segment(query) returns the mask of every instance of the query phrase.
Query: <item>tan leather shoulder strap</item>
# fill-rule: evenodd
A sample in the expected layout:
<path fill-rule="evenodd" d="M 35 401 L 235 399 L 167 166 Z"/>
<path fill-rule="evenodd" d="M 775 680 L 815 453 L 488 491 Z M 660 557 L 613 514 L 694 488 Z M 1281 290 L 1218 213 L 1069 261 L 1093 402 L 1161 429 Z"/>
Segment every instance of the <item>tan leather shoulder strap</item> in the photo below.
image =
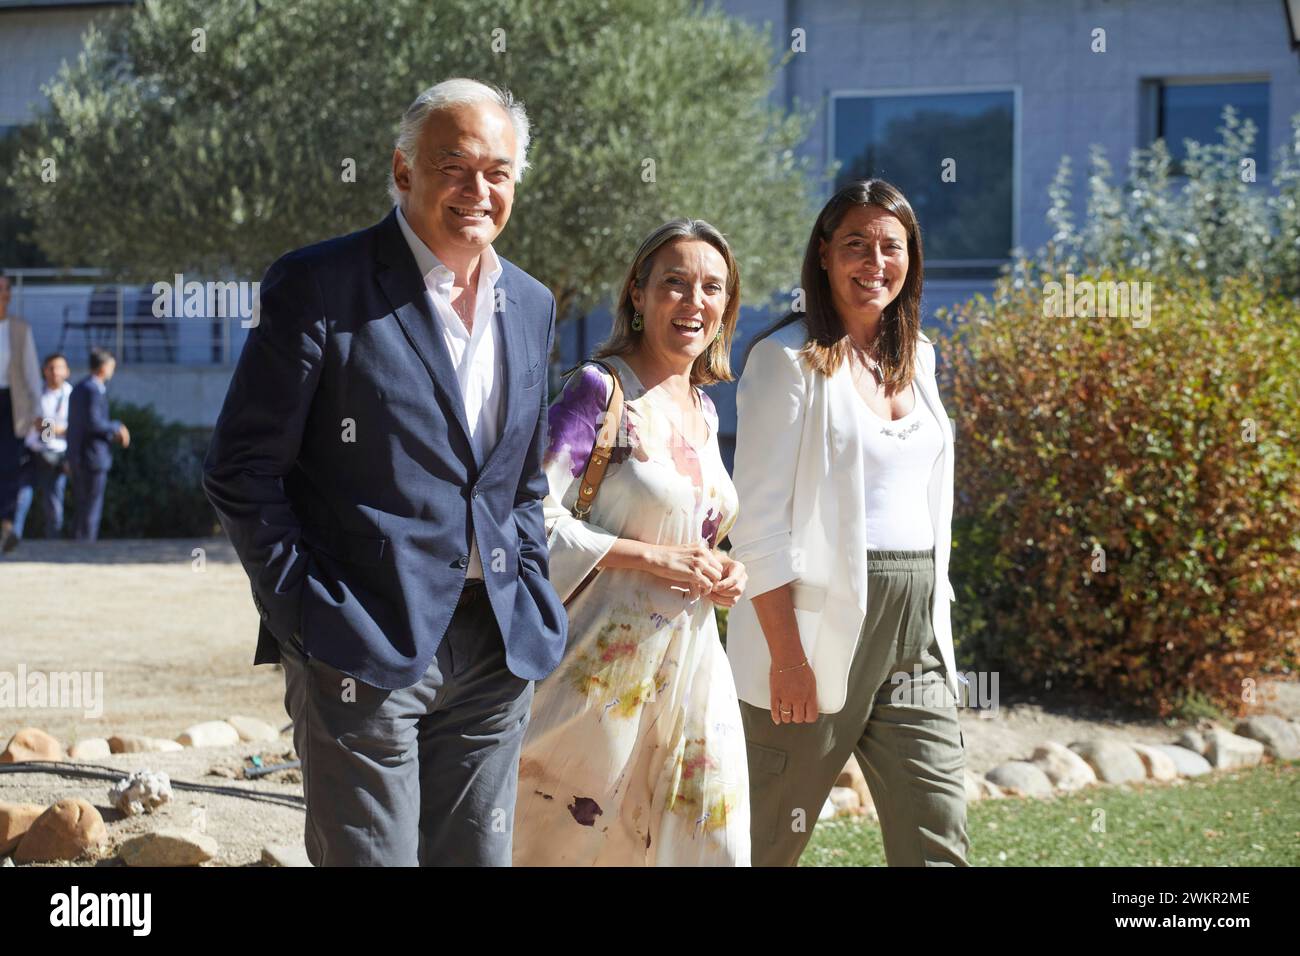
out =
<path fill-rule="evenodd" d="M 592 360 L 612 376 L 613 384 L 600 429 L 579 485 L 579 494 L 572 511 L 576 518 L 585 519 L 589 516 L 592 504 L 602 482 L 614 448 L 617 442 L 623 409 L 623 390 L 619 376 L 612 366 L 604 362 Z"/>

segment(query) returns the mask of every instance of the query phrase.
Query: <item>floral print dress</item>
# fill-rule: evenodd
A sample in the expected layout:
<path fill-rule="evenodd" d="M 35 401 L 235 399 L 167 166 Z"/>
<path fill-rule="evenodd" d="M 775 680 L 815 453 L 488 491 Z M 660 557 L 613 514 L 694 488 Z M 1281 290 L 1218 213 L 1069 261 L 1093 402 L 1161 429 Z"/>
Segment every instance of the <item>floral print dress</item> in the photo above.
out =
<path fill-rule="evenodd" d="M 624 360 L 610 357 L 623 385 L 625 406 L 618 441 L 587 521 L 570 514 L 613 384 L 608 372 L 589 362 L 573 373 L 549 410 L 549 441 L 543 464 L 551 487 L 544 506 L 550 556 L 550 580 L 569 607 L 568 647 L 558 670 L 537 684 L 521 760 L 513 839 L 515 865 L 698 865 L 747 866 L 750 862 L 748 783 L 745 742 L 733 680 L 708 597 L 693 600 L 669 581 L 640 570 L 595 567 L 619 537 L 666 545 L 717 544 L 733 526 L 738 498 L 718 452 L 716 408 L 697 388 L 710 434 L 698 450 L 682 436 L 677 406 L 657 389 L 647 392 Z"/>

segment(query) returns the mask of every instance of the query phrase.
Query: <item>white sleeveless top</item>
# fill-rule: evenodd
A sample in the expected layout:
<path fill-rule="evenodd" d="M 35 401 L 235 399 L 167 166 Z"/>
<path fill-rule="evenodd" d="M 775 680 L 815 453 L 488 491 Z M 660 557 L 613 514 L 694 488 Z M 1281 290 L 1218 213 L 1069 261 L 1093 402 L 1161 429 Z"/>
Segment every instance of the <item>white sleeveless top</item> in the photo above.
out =
<path fill-rule="evenodd" d="M 935 542 L 929 505 L 928 486 L 935 463 L 943 449 L 943 437 L 938 422 L 913 385 L 914 409 L 902 418 L 888 422 L 869 409 L 859 396 L 857 404 L 861 418 L 863 469 L 865 475 L 866 523 L 866 546 L 874 550 L 923 550 L 933 547 Z"/>

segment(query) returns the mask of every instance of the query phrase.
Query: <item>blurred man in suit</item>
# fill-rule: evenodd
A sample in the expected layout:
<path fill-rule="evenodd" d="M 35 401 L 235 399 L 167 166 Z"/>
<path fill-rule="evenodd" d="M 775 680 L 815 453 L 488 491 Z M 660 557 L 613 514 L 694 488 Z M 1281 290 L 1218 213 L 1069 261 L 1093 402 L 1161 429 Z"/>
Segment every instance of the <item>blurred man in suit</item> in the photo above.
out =
<path fill-rule="evenodd" d="M 108 350 L 96 347 L 90 352 L 90 374 L 73 389 L 69 402 L 67 441 L 67 451 L 74 493 L 74 537 L 78 540 L 95 541 L 98 536 L 108 472 L 112 466 L 111 444 L 115 441 L 127 448 L 131 437 L 125 425 L 109 418 L 109 407 L 106 388 L 115 371 L 115 358 Z"/>
<path fill-rule="evenodd" d="M 20 474 L 23 456 L 23 441 L 37 414 L 38 397 L 41 392 L 40 374 L 31 326 L 19 318 L 8 314 L 11 293 L 9 278 L 0 272 L 0 549 L 7 554 L 17 546 L 19 538 L 14 528 Z"/>

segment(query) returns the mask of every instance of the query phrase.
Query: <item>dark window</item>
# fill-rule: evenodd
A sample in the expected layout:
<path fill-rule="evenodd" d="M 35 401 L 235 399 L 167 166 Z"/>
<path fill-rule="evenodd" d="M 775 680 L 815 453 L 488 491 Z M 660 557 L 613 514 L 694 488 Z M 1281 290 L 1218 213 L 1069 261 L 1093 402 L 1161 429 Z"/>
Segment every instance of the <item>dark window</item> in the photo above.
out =
<path fill-rule="evenodd" d="M 943 94 L 867 95 L 839 95 L 833 101 L 833 157 L 841 163 L 836 186 L 867 177 L 883 178 L 900 187 L 912 205 L 922 229 L 926 260 L 1005 260 L 1013 244 L 1015 169 L 1015 95 L 1010 91 Z M 955 181 L 945 182 L 942 176 L 944 159 L 955 160 Z"/>
<path fill-rule="evenodd" d="M 1251 119 L 1256 129 L 1254 152 L 1257 174 L 1265 174 L 1268 164 L 1268 86 L 1267 82 L 1180 83 L 1162 81 L 1157 84 L 1156 119 L 1154 138 L 1163 138 L 1170 152 L 1175 174 L 1182 175 L 1182 162 L 1186 157 L 1185 139 L 1205 144 L 1220 142 L 1223 108 L 1230 104 L 1236 109 L 1239 119 Z"/>

